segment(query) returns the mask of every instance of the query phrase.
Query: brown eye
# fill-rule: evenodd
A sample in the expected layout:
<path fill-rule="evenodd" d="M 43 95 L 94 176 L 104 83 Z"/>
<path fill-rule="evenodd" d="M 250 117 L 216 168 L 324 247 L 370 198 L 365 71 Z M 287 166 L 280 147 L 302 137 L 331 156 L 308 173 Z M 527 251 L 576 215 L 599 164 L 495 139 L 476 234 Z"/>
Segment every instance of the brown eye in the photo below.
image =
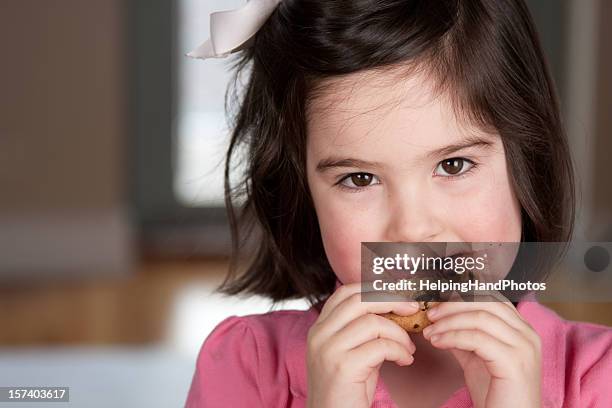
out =
<path fill-rule="evenodd" d="M 454 175 L 457 174 L 462 170 L 464 163 L 462 159 L 456 158 L 451 158 L 453 159 L 448 159 L 443 161 L 442 163 L 442 167 L 446 173 Z"/>
<path fill-rule="evenodd" d="M 353 173 L 343 178 L 339 183 L 341 187 L 350 190 L 358 191 L 362 189 L 380 183 L 373 182 L 371 181 L 377 177 L 372 174 L 368 173 Z"/>
<path fill-rule="evenodd" d="M 372 174 L 366 173 L 355 173 L 350 176 L 351 181 L 358 187 L 367 187 L 371 182 L 372 178 Z"/>
<path fill-rule="evenodd" d="M 446 159 L 439 163 L 436 172 L 437 174 L 448 177 L 455 176 L 467 172 L 475 164 L 468 159 L 460 158 L 449 158 L 451 159 Z"/>

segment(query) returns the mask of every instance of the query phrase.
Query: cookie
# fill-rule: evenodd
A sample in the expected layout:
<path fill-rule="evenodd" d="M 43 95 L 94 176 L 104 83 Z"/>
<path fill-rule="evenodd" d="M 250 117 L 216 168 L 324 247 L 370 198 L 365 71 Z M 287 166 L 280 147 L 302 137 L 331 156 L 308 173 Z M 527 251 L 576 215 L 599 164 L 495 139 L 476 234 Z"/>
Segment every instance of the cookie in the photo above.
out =
<path fill-rule="evenodd" d="M 419 302 L 420 307 L 419 311 L 412 315 L 408 316 L 403 316 L 392 313 L 384 313 L 379 315 L 393 321 L 408 332 L 419 333 L 426 327 L 432 323 L 427 317 L 427 310 L 428 310 L 441 302 L 427 301 Z"/>

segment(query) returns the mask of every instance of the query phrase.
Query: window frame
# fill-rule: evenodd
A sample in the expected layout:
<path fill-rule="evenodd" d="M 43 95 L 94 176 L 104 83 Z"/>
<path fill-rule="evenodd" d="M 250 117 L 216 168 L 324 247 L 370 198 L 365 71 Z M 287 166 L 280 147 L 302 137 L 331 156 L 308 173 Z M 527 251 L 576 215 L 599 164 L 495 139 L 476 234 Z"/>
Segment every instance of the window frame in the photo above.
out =
<path fill-rule="evenodd" d="M 174 55 L 178 42 L 177 28 L 178 2 L 171 0 L 132 0 L 128 5 L 127 15 L 130 43 L 128 57 L 130 84 L 130 129 L 131 139 L 128 166 L 132 175 L 130 185 L 131 217 L 139 237 L 141 253 L 147 257 L 174 257 L 229 256 L 230 244 L 229 225 L 225 207 L 191 207 L 183 205 L 178 199 L 173 186 L 176 158 L 174 122 L 177 117 L 178 101 L 177 75 Z"/>

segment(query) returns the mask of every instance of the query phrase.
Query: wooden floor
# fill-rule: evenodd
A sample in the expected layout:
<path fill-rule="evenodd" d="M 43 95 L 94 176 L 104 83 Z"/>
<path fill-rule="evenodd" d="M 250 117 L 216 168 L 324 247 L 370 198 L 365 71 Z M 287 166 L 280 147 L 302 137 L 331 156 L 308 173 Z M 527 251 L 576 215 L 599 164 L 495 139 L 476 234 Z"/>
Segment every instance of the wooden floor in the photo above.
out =
<path fill-rule="evenodd" d="M 134 344 L 153 343 L 162 339 L 174 300 L 181 289 L 195 283 L 208 282 L 220 282 L 227 267 L 224 261 L 204 262 L 171 262 L 146 264 L 133 276 L 129 278 L 77 283 L 61 283 L 0 288 L 0 345 L 85 344 Z"/>
<path fill-rule="evenodd" d="M 200 261 L 196 262 L 161 262 L 144 264 L 134 276 L 127 279 L 68 284 L 24 285 L 17 287 L 0 287 L 0 345 L 115 344 L 137 344 L 154 343 L 162 340 L 171 315 L 170 311 L 180 290 L 195 284 L 216 284 L 221 282 L 227 267 L 225 261 Z M 578 304 L 558 303 L 546 304 L 568 319 L 594 322 L 612 326 L 612 303 L 582 303 Z"/>

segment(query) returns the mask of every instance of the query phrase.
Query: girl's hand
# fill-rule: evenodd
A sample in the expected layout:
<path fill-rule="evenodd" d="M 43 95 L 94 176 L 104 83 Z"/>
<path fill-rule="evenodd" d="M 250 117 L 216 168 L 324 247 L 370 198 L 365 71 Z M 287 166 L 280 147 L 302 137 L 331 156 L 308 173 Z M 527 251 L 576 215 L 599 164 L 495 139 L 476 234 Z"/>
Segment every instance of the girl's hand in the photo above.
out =
<path fill-rule="evenodd" d="M 434 323 L 426 328 L 423 333 L 433 346 L 442 349 L 449 349 L 462 367 L 466 384 L 469 390 L 475 408 L 530 407 L 540 407 L 541 356 L 540 339 L 537 333 L 521 316 L 511 302 L 497 300 L 487 295 L 490 301 L 466 302 L 445 302 L 428 311 L 428 318 Z"/>
<path fill-rule="evenodd" d="M 340 286 L 326 302 L 318 318 L 309 331 L 307 342 L 307 365 L 308 379 L 307 406 L 312 408 L 343 407 L 369 408 L 372 404 L 380 367 L 384 360 L 394 361 L 399 365 L 412 365 L 415 347 L 407 332 L 395 323 L 374 313 L 392 312 L 402 315 L 413 315 L 418 309 L 418 304 L 414 302 L 361 302 L 361 282 Z"/>

